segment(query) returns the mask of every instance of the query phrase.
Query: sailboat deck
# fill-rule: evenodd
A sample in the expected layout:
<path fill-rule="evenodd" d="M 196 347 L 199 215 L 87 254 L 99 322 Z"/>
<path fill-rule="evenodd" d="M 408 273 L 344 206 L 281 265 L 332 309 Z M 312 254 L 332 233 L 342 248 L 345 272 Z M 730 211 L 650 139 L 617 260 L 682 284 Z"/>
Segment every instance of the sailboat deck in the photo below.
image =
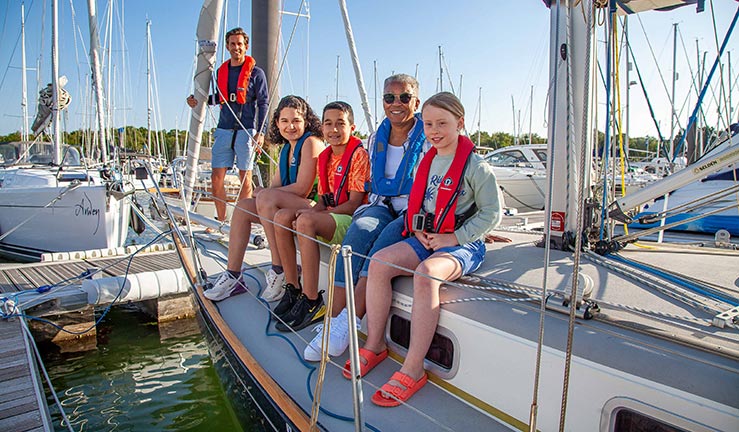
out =
<path fill-rule="evenodd" d="M 656 380 L 664 385 L 711 398 L 737 409 L 735 389 L 739 387 L 739 336 L 735 329 L 721 329 L 707 325 L 712 317 L 709 313 L 684 304 L 662 293 L 647 289 L 628 277 L 615 274 L 583 258 L 581 271 L 594 280 L 593 299 L 602 299 L 601 313 L 595 320 L 576 320 L 573 353 L 582 361 Z M 489 335 L 511 334 L 528 348 L 536 345 L 539 327 L 539 299 L 520 299 L 528 295 L 500 291 L 500 281 L 541 290 L 544 272 L 544 249 L 534 245 L 542 236 L 500 230 L 495 234 L 510 238 L 513 242 L 488 245 L 487 258 L 481 269 L 458 285 L 445 285 L 441 291 L 442 311 L 439 327 L 468 324 Z M 512 383 L 496 382 L 489 377 L 471 377 L 468 371 L 485 369 L 468 367 L 451 373 L 431 363 L 428 368 L 432 375 L 428 385 L 411 399 L 411 406 L 386 410 L 368 402 L 372 394 L 399 366 L 397 360 L 384 362 L 364 379 L 365 420 L 380 429 L 457 430 L 507 430 L 500 418 L 519 428 L 525 426 L 526 415 L 501 416 L 498 407 L 488 406 L 473 394 L 455 391 L 455 386 L 462 382 L 479 382 L 475 387 L 484 393 L 504 393 L 508 385 L 532 388 L 533 364 L 512 377 Z M 264 275 L 269 263 L 269 251 L 249 249 L 246 256 L 250 292 L 216 303 L 219 313 L 244 346 L 305 412 L 309 413 L 311 401 L 308 388 L 313 389 L 317 373 L 301 359 L 303 349 L 315 334 L 309 327 L 295 334 L 278 333 L 270 321 L 266 304 L 256 298 L 259 289 L 264 286 Z M 632 259 L 659 264 L 675 271 L 691 268 L 691 275 L 735 292 L 737 285 L 737 254 L 708 250 L 674 255 L 656 247 L 650 248 L 630 246 L 620 253 Z M 322 408 L 347 417 L 352 417 L 351 383 L 340 375 L 340 369 L 347 357 L 334 358 L 327 369 L 321 402 Z M 572 270 L 572 254 L 552 249 L 550 266 L 547 270 L 547 290 L 563 289 Z M 556 351 L 566 352 L 567 315 L 549 311 L 545 315 L 545 345 Z M 412 300 L 412 278 L 399 278 L 394 285 L 393 313 L 409 317 Z M 321 413 L 320 422 L 329 430 L 352 429 L 352 424 Z M 221 272 L 224 264 L 208 259 L 226 252 L 202 254 L 204 267 L 211 276 Z M 685 370 L 702 377 L 697 387 L 685 388 L 681 375 Z M 543 391 L 542 397 L 557 398 L 562 386 L 554 385 Z M 391 342 L 391 349 L 402 359 L 405 349 Z M 675 350 L 675 341 L 682 337 L 685 349 Z M 469 361 L 472 353 L 460 352 L 460 360 Z M 574 404 L 588 394 L 571 395 Z M 495 368 L 496 358 L 488 358 L 488 367 Z M 214 243 L 205 243 L 209 249 L 222 247 Z M 647 361 L 633 362 L 637 356 Z M 716 382 L 726 383 L 717 389 Z M 691 340 L 701 340 L 700 346 Z"/>

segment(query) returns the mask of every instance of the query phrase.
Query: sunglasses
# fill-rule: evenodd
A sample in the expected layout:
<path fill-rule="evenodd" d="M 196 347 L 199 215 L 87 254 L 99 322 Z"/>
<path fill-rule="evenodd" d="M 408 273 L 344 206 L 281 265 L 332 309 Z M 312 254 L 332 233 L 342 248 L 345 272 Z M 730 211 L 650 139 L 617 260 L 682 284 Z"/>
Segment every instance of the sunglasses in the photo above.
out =
<path fill-rule="evenodd" d="M 402 104 L 408 104 L 415 95 L 408 93 L 402 93 L 399 95 L 389 93 L 383 95 L 383 100 L 386 104 L 390 104 L 394 103 L 398 98 Z"/>

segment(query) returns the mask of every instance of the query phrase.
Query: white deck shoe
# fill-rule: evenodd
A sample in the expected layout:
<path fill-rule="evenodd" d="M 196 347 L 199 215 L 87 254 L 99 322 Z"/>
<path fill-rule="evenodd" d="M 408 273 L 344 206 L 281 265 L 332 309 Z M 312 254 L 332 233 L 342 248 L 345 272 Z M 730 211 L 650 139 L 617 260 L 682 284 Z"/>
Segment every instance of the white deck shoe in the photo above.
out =
<path fill-rule="evenodd" d="M 240 274 L 239 277 L 233 277 L 228 271 L 224 271 L 218 278 L 212 288 L 204 291 L 204 296 L 214 302 L 223 300 L 231 296 L 243 293 L 247 290 L 246 285 L 243 281 L 243 278 Z"/>
<path fill-rule="evenodd" d="M 285 283 L 285 272 L 278 274 L 272 269 L 269 269 L 266 276 L 266 280 L 267 284 L 261 296 L 266 302 L 274 302 L 280 300 L 283 296 L 285 291 L 283 287 Z"/>
<path fill-rule="evenodd" d="M 329 332 L 329 343 L 328 350 L 329 356 L 334 357 L 342 355 L 349 345 L 349 331 L 347 310 L 343 309 L 339 315 L 331 320 L 331 326 Z M 304 359 L 307 361 L 320 361 L 321 357 L 321 350 L 323 331 L 323 324 L 319 324 L 313 330 L 319 332 L 306 347 L 304 351 Z M 361 320 L 356 316 L 356 328 L 359 329 L 361 325 Z"/>

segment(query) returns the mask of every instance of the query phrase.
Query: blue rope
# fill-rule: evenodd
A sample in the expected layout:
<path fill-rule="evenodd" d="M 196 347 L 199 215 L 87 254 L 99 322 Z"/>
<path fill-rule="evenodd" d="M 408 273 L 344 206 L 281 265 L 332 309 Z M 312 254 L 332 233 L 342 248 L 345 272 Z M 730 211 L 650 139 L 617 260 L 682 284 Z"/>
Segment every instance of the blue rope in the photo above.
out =
<path fill-rule="evenodd" d="M 710 291 L 704 287 L 680 277 L 660 270 L 628 259 L 616 254 L 610 255 L 608 256 L 613 260 L 621 262 L 658 276 L 668 281 L 676 284 L 682 287 L 715 300 L 727 303 L 734 307 L 739 306 L 739 300 L 732 298 Z"/>
<path fill-rule="evenodd" d="M 265 329 L 265 335 L 269 337 L 277 337 L 287 342 L 292 349 L 298 359 L 303 366 L 310 371 L 306 379 L 306 387 L 310 400 L 313 401 L 314 397 L 311 387 L 311 379 L 317 368 L 312 364 L 304 360 L 298 349 L 292 341 L 284 335 L 279 333 L 270 332 L 269 329 L 273 319 L 271 313 L 268 313 L 268 317 Z M 338 420 L 348 422 L 354 422 L 354 418 L 335 413 L 320 406 L 320 412 Z M 263 289 L 259 280 L 250 274 L 246 273 L 241 273 L 249 277 L 254 280 L 258 288 L 257 299 L 261 302 L 269 309 L 269 305 L 261 296 Z M 379 432 L 380 430 L 369 423 L 365 422 L 365 426 L 372 431 Z"/>

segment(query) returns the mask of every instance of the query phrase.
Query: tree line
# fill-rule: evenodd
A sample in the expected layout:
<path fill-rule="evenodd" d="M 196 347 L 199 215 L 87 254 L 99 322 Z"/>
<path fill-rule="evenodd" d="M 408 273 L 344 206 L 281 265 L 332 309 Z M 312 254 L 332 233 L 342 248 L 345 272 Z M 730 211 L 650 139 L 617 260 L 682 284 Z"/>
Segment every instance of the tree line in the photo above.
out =
<path fill-rule="evenodd" d="M 130 126 L 120 129 L 113 129 L 112 144 L 131 152 L 158 156 L 158 149 L 161 149 L 162 156 L 169 160 L 184 153 L 187 142 L 186 131 L 173 129 L 167 130 L 151 131 L 151 147 L 148 143 L 149 137 L 148 130 L 144 127 L 137 127 Z M 524 134 L 517 137 L 505 132 L 468 131 L 471 140 L 480 147 L 488 149 L 496 149 L 518 144 L 537 144 L 546 143 L 547 139 L 536 134 Z M 650 158 L 657 156 L 661 141 L 657 138 L 647 135 L 642 137 L 629 137 L 629 145 L 633 156 L 639 159 L 643 157 Z M 78 130 L 71 132 L 64 132 L 62 142 L 78 147 L 83 154 L 87 154 L 91 143 L 95 141 L 93 133 L 88 130 Z M 14 132 L 7 135 L 0 136 L 0 143 L 20 141 L 20 132 Z M 201 143 L 206 146 L 212 144 L 212 134 L 213 130 L 203 131 Z M 702 130 L 704 142 L 708 143 L 711 138 L 715 136 L 714 128 L 707 127 Z M 604 132 L 598 132 L 598 145 L 601 149 L 605 143 L 605 136 Z M 612 136 L 610 146 L 617 150 L 620 144 L 617 136 Z M 675 146 L 681 140 L 681 133 L 674 138 Z M 364 139 L 368 137 L 364 134 L 354 132 L 358 137 Z M 668 144 L 663 142 L 662 147 L 666 148 Z M 636 149 L 637 153 L 632 152 Z"/>

